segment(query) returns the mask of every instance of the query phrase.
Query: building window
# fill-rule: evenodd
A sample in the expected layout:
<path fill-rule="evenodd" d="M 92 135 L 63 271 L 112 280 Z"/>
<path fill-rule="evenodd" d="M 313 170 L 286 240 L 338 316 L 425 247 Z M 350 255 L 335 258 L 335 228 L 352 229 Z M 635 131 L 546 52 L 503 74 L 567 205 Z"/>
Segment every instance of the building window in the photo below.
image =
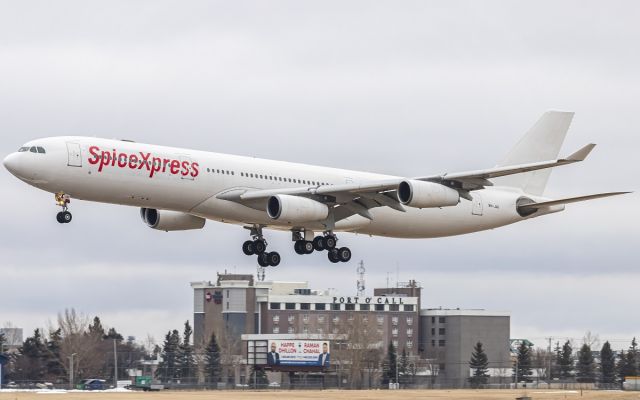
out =
<path fill-rule="evenodd" d="M 377 334 L 380 336 L 384 335 L 383 334 L 383 330 L 381 329 L 377 329 Z"/>
<path fill-rule="evenodd" d="M 409 328 L 408 330 L 407 328 L 407 335 L 408 337 L 412 337 L 413 333 L 413 329 Z"/>
<path fill-rule="evenodd" d="M 431 344 L 433 348 L 434 346 L 435 348 L 436 344 L 435 340 L 431 340 Z"/>
<path fill-rule="evenodd" d="M 310 310 L 310 303 L 301 303 L 300 305 L 300 309 L 303 310 Z"/>
<path fill-rule="evenodd" d="M 438 343 L 439 347 L 445 347 L 446 343 L 446 341 L 441 339 Z"/>
<path fill-rule="evenodd" d="M 309 327 L 305 326 L 303 328 L 303 333 L 306 334 L 308 333 L 308 328 Z"/>
<path fill-rule="evenodd" d="M 435 317 L 431 317 L 431 323 L 434 324 L 435 324 Z"/>
<path fill-rule="evenodd" d="M 407 317 L 406 321 L 408 326 L 411 326 L 413 322 L 413 317 Z"/>
<path fill-rule="evenodd" d="M 333 334 L 337 334 L 339 333 L 339 329 L 336 327 L 337 328 L 333 328 Z"/>
<path fill-rule="evenodd" d="M 354 315 L 352 314 L 350 314 L 347 319 L 350 323 L 351 322 L 354 320 Z"/>
<path fill-rule="evenodd" d="M 340 311 L 341 309 L 340 305 L 338 302 L 337 304 L 333 304 L 331 305 L 331 309 L 335 311 Z"/>
<path fill-rule="evenodd" d="M 288 329 L 288 333 L 291 334 L 295 333 L 295 331 L 294 327 L 290 326 Z"/>
<path fill-rule="evenodd" d="M 404 305 L 404 311 L 406 311 L 413 312 L 414 310 L 414 305 Z"/>
<path fill-rule="evenodd" d="M 365 324 L 369 323 L 368 322 L 368 315 L 367 317 L 366 315 L 362 317 L 362 322 Z"/>
<path fill-rule="evenodd" d="M 333 323 L 336 324 L 340 322 L 340 318 L 339 316 L 335 316 L 333 319 Z"/>
<path fill-rule="evenodd" d="M 279 310 L 281 308 L 281 304 L 279 303 L 270 303 L 270 309 L 273 310 Z"/>
<path fill-rule="evenodd" d="M 323 334 L 323 328 L 318 327 L 317 329 L 317 333 L 319 334 Z"/>
<path fill-rule="evenodd" d="M 398 326 L 398 318 L 399 317 L 396 316 L 392 317 L 392 325 L 396 326 L 397 324 Z"/>
<path fill-rule="evenodd" d="M 392 331 L 392 335 L 393 337 L 397 337 L 398 335 L 398 330 L 397 328 L 393 328 Z"/>
<path fill-rule="evenodd" d="M 288 310 L 295 310 L 295 303 L 285 303 L 285 309 Z"/>
<path fill-rule="evenodd" d="M 440 365 L 439 363 L 439 369 L 440 371 L 444 371 L 445 369 L 445 365 L 446 365 L 445 363 L 441 363 Z"/>
<path fill-rule="evenodd" d="M 355 309 L 355 304 L 345 304 L 345 310 L 348 311 L 354 311 Z"/>
<path fill-rule="evenodd" d="M 318 323 L 324 323 L 325 317 L 324 315 L 318 315 L 317 319 L 318 321 Z"/>
<path fill-rule="evenodd" d="M 435 328 L 431 328 L 431 335 L 434 336 L 435 336 Z"/>
<path fill-rule="evenodd" d="M 274 317 L 273 315 L 273 321 L 274 323 L 278 323 L 279 321 L 279 315 L 275 315 Z"/>
<path fill-rule="evenodd" d="M 377 316 L 377 323 L 378 325 L 382 325 L 384 322 L 384 316 Z"/>
<path fill-rule="evenodd" d="M 306 324 L 307 324 L 309 320 L 309 316 L 308 314 L 304 314 L 303 317 L 303 323 Z"/>
<path fill-rule="evenodd" d="M 384 311 L 384 304 L 375 304 L 375 311 Z"/>
<path fill-rule="evenodd" d="M 445 328 L 439 328 L 438 333 L 440 335 L 445 335 Z"/>
<path fill-rule="evenodd" d="M 407 340 L 406 345 L 408 349 L 412 349 L 413 345 L 413 341 L 408 341 Z"/>
<path fill-rule="evenodd" d="M 279 328 L 278 326 L 274 326 L 273 328 L 273 332 L 274 334 L 278 334 L 279 332 Z"/>
<path fill-rule="evenodd" d="M 446 318 L 444 317 L 439 317 L 439 323 L 444 323 L 446 322 Z"/>
<path fill-rule="evenodd" d="M 360 311 L 369 311 L 370 309 L 370 304 L 360 304 Z"/>
<path fill-rule="evenodd" d="M 228 311 L 229 307 L 229 303 L 227 300 L 226 304 L 226 308 Z"/>
<path fill-rule="evenodd" d="M 290 324 L 294 322 L 295 320 L 295 316 L 292 315 L 288 317 L 288 321 Z"/>
<path fill-rule="evenodd" d="M 389 311 L 399 311 L 399 305 L 397 304 L 390 304 L 389 307 Z"/>
<path fill-rule="evenodd" d="M 315 310 L 325 310 L 326 308 L 326 304 L 322 303 L 316 303 L 315 306 Z"/>
<path fill-rule="evenodd" d="M 394 340 L 392 341 L 393 347 L 397 349 L 398 347 L 398 340 Z"/>

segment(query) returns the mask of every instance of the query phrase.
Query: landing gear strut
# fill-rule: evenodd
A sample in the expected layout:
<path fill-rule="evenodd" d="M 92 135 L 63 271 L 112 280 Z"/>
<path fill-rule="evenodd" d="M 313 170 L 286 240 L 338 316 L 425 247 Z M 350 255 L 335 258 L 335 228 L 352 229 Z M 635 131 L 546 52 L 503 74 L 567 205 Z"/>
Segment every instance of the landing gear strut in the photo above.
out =
<path fill-rule="evenodd" d="M 56 204 L 62 208 L 61 212 L 57 213 L 56 218 L 59 223 L 67 223 L 71 222 L 72 218 L 72 214 L 68 210 L 68 205 L 70 202 L 70 196 L 62 192 L 57 192 L 59 193 L 55 193 L 55 198 Z"/>
<path fill-rule="evenodd" d="M 327 231 L 322 236 L 317 236 L 310 241 L 306 240 L 301 233 L 294 233 L 294 249 L 297 254 L 310 254 L 314 251 L 327 251 L 329 260 L 334 263 L 341 262 L 348 262 L 351 258 L 352 255 L 350 249 L 346 247 L 336 248 L 338 238 L 333 232 Z"/>
<path fill-rule="evenodd" d="M 278 252 L 266 252 L 267 243 L 262 234 L 262 226 L 255 225 L 251 227 L 247 227 L 251 233 L 252 240 L 248 240 L 243 243 L 242 248 L 244 254 L 249 256 L 252 255 L 257 255 L 258 264 L 262 267 L 272 266 L 275 267 L 281 262 L 281 258 Z"/>

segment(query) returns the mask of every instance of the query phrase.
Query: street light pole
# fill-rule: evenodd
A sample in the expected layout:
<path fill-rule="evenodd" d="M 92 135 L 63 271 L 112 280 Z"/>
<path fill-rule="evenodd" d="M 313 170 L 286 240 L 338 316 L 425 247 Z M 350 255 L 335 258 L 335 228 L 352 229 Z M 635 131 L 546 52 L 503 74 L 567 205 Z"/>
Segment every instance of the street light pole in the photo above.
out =
<path fill-rule="evenodd" d="M 113 339 L 114 359 L 114 388 L 118 388 L 118 372 L 117 353 L 117 343 L 116 339 Z"/>
<path fill-rule="evenodd" d="M 72 355 L 68 357 L 70 361 L 69 380 L 69 385 L 70 389 L 73 389 L 74 375 L 74 356 L 78 354 L 77 353 L 73 353 Z"/>

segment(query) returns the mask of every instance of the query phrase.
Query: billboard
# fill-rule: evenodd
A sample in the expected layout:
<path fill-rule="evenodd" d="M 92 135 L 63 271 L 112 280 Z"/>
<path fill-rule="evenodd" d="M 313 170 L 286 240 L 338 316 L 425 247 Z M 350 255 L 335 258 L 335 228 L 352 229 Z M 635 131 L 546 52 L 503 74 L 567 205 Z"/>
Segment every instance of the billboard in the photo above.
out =
<path fill-rule="evenodd" d="M 329 341 L 312 340 L 268 340 L 267 365 L 274 366 L 305 366 L 330 367 L 330 345 Z"/>

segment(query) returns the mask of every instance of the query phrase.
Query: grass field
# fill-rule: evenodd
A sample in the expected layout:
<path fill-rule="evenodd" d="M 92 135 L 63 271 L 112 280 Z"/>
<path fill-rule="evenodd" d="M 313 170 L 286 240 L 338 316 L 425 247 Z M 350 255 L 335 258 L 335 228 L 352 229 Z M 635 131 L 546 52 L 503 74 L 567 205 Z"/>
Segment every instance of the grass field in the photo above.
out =
<path fill-rule="evenodd" d="M 332 399 L 349 400 L 404 399 L 449 399 L 464 400 L 515 399 L 526 394 L 534 400 L 562 400 L 566 399 L 585 400 L 614 400 L 640 399 L 640 392 L 604 391 L 577 391 L 531 390 L 527 391 L 519 390 L 403 390 L 399 391 L 377 390 L 369 391 L 326 390 L 322 391 L 201 391 L 187 392 L 183 391 L 143 392 L 61 392 L 51 391 L 29 392 L 0 392 L 0 400 L 25 400 L 50 398 L 64 400 L 203 400 L 207 399 L 242 400 L 254 400 L 319 399 L 328 400 Z"/>

